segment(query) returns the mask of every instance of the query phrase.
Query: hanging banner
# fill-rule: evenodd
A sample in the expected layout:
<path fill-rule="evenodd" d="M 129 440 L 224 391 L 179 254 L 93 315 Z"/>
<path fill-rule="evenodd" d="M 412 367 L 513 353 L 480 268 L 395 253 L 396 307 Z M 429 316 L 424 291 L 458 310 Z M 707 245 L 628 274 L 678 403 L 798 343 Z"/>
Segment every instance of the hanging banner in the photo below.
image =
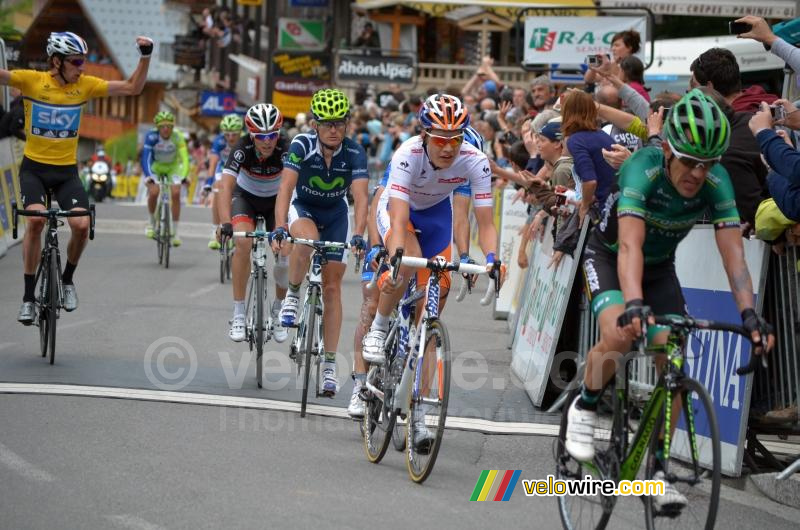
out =
<path fill-rule="evenodd" d="M 323 50 L 326 46 L 326 26 L 323 20 L 311 20 L 288 18 L 280 17 L 278 25 L 279 29 L 278 40 L 278 49 L 285 50 Z"/>
<path fill-rule="evenodd" d="M 790 19 L 795 17 L 795 0 L 773 0 L 769 2 L 765 2 L 750 0 L 719 0 L 704 3 L 693 0 L 673 0 L 669 1 L 649 0 L 598 0 L 599 8 L 612 7 L 624 7 L 647 8 L 657 15 L 717 16 L 732 19 L 740 18 L 746 15 L 752 15 L 767 18 L 773 18 Z"/>
<path fill-rule="evenodd" d="M 274 82 L 272 103 L 278 106 L 284 116 L 294 119 L 300 113 L 309 113 L 311 97 L 317 90 L 331 87 L 330 64 L 330 55 L 321 53 L 282 53 L 273 56 Z"/>
<path fill-rule="evenodd" d="M 206 90 L 201 93 L 200 102 L 200 113 L 204 116 L 223 116 L 227 114 L 235 112 L 237 100 L 236 94 L 229 92 L 217 92 Z"/>
<path fill-rule="evenodd" d="M 525 46 L 523 64 L 548 64 L 557 63 L 579 65 L 585 63 L 588 55 L 610 53 L 611 41 L 613 35 L 619 32 L 633 29 L 640 33 L 642 41 L 638 56 L 644 61 L 643 51 L 646 47 L 647 39 L 647 30 L 646 17 L 575 17 L 529 17 L 525 18 L 524 42 Z"/>
<path fill-rule="evenodd" d="M 357 50 L 336 50 L 335 54 L 336 60 L 335 76 L 336 84 L 350 83 L 354 84 L 369 83 L 392 83 L 405 86 L 414 86 L 416 82 L 416 54 L 370 55 L 366 55 Z"/>

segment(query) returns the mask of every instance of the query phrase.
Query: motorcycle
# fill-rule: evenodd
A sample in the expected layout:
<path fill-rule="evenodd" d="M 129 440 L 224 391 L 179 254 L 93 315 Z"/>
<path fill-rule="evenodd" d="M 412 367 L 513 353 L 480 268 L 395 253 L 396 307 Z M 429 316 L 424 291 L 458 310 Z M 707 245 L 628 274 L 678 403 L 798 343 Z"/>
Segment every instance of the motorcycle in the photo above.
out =
<path fill-rule="evenodd" d="M 112 186 L 112 177 L 108 163 L 99 159 L 93 163 L 91 167 L 88 181 L 89 189 L 89 194 L 95 202 L 102 202 L 105 198 L 111 194 Z"/>

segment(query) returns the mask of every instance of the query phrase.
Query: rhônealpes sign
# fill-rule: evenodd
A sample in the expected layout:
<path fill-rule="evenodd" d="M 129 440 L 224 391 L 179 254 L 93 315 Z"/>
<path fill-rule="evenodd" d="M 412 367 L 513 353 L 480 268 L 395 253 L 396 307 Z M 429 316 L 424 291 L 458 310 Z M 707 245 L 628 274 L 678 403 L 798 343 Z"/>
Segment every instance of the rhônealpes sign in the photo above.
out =
<path fill-rule="evenodd" d="M 338 50 L 336 54 L 335 83 L 376 83 L 405 85 L 412 86 L 416 84 L 416 58 L 413 54 L 383 55 L 372 55 L 364 54 L 360 51 Z"/>

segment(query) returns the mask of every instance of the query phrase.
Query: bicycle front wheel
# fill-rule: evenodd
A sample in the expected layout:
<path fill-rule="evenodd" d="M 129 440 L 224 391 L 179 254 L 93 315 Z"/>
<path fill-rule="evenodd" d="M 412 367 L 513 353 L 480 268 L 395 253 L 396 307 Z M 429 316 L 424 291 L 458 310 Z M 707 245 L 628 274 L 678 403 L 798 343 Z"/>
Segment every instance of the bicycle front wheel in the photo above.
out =
<path fill-rule="evenodd" d="M 313 304 L 309 304 L 305 313 L 307 318 L 304 324 L 304 337 L 303 350 L 297 353 L 302 356 L 303 368 L 303 373 L 301 403 L 301 417 L 305 417 L 307 405 L 312 357 L 314 350 L 316 327 L 316 319 L 317 315 Z"/>
<path fill-rule="evenodd" d="M 417 483 L 423 483 L 432 472 L 441 444 L 445 427 L 449 395 L 451 362 L 449 337 L 446 329 L 441 321 L 433 321 L 428 326 L 423 360 L 415 365 L 415 380 L 418 384 L 418 389 L 409 393 L 406 451 L 407 456 L 406 461 L 410 478 Z"/>
<path fill-rule="evenodd" d="M 50 266 L 48 286 L 49 293 L 48 310 L 47 318 L 49 335 L 48 339 L 49 359 L 50 365 L 54 364 L 56 339 L 56 329 L 59 301 L 59 283 L 58 279 L 60 273 L 58 263 L 58 254 L 54 251 L 50 251 Z"/>
<path fill-rule="evenodd" d="M 164 263 L 164 268 L 169 268 L 169 262 L 171 242 L 170 217 L 170 210 L 169 206 L 165 204 L 165 205 L 162 209 L 162 218 L 161 243 L 163 247 Z"/>
<path fill-rule="evenodd" d="M 48 352 L 49 330 L 48 306 L 49 292 L 48 269 L 44 267 L 49 265 L 49 263 L 41 265 L 41 282 L 39 296 L 37 303 L 38 320 L 40 339 L 40 349 L 42 357 L 46 357 Z"/>
<path fill-rule="evenodd" d="M 687 377 L 681 381 L 679 389 L 672 394 L 672 403 L 665 403 L 657 422 L 647 459 L 646 477 L 649 481 L 657 478 L 665 480 L 665 496 L 644 496 L 646 522 L 649 530 L 666 528 L 709 529 L 714 528 L 719 501 L 721 464 L 721 448 L 718 426 L 712 402 L 704 386 L 694 379 Z M 675 428 L 667 450 L 664 446 L 664 433 L 672 424 Z M 667 411 L 671 411 L 670 423 L 666 419 Z"/>
<path fill-rule="evenodd" d="M 388 448 L 396 420 L 396 415 L 394 411 L 389 410 L 385 402 L 376 396 L 372 396 L 365 404 L 365 413 L 362 426 L 365 453 L 370 463 L 379 463 L 385 455 Z M 380 390 L 385 391 L 388 374 L 388 370 L 385 366 L 373 366 L 368 375 L 368 380 Z"/>
<path fill-rule="evenodd" d="M 224 284 L 226 275 L 226 259 L 224 249 L 220 251 L 219 275 L 220 283 Z M 224 245 L 226 243 L 223 241 Z"/>
<path fill-rule="evenodd" d="M 256 348 L 256 356 L 257 360 L 256 365 L 258 387 L 262 389 L 263 379 L 263 366 L 264 334 L 265 330 L 264 321 L 264 295 L 265 283 L 264 270 L 260 268 L 255 272 L 254 301 L 254 316 L 253 325 L 255 329 L 254 337 Z"/>

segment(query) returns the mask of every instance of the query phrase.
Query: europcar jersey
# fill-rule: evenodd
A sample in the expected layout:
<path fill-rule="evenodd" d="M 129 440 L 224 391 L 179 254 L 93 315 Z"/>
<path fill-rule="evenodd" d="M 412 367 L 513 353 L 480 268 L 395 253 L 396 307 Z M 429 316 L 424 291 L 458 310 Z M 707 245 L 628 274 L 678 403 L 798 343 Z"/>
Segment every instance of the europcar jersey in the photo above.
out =
<path fill-rule="evenodd" d="M 11 70 L 9 84 L 22 92 L 24 101 L 26 141 L 24 151 L 24 155 L 34 161 L 52 165 L 70 165 L 78 163 L 76 157 L 79 130 L 83 104 L 89 99 L 108 96 L 108 82 L 95 76 L 81 75 L 77 82 L 62 86 L 49 72 L 30 70 Z"/>
<path fill-rule="evenodd" d="M 219 134 L 214 140 L 211 147 L 211 152 L 215 154 L 219 157 L 218 161 L 214 170 L 215 175 L 222 173 L 229 155 L 234 147 L 229 144 L 225 138 L 224 134 Z"/>
<path fill-rule="evenodd" d="M 681 240 L 685 238 L 696 222 L 708 210 L 716 228 L 738 227 L 740 218 L 736 207 L 734 191 L 726 170 L 721 164 L 714 164 L 698 194 L 692 198 L 685 198 L 678 194 L 665 173 L 663 151 L 656 147 L 647 147 L 636 151 L 619 169 L 619 192 L 610 194 L 607 200 L 600 223 L 595 226 L 595 233 L 610 251 L 618 252 L 618 218 L 628 216 L 640 218 L 645 222 L 646 234 L 642 249 L 646 264 L 659 263 L 671 258 Z"/>
<path fill-rule="evenodd" d="M 261 197 L 272 197 L 278 194 L 283 166 L 282 158 L 285 151 L 285 146 L 282 140 L 278 142 L 272 154 L 267 158 L 262 158 L 249 135 L 244 135 L 232 149 L 223 169 L 223 174 L 234 176 L 239 187 L 252 194 Z"/>
<path fill-rule="evenodd" d="M 298 179 L 295 191 L 297 200 L 307 205 L 326 207 L 344 199 L 352 181 L 361 178 L 368 178 L 366 154 L 362 146 L 347 137 L 333 155 L 330 167 L 327 167 L 315 134 L 302 133 L 296 136 L 291 142 L 287 155 L 284 159 L 284 166 L 298 172 Z"/>
<path fill-rule="evenodd" d="M 408 202 L 412 210 L 425 210 L 449 198 L 454 190 L 466 184 L 471 186 L 474 207 L 492 207 L 491 176 L 492 174 L 487 156 L 471 145 L 464 143 L 460 148 L 459 152 L 452 165 L 445 169 L 438 169 L 433 166 L 423 146 L 422 140 L 418 135 L 404 142 L 397 150 L 391 160 L 391 171 L 386 186 L 388 193 L 383 196 L 389 198 L 395 197 Z"/>

